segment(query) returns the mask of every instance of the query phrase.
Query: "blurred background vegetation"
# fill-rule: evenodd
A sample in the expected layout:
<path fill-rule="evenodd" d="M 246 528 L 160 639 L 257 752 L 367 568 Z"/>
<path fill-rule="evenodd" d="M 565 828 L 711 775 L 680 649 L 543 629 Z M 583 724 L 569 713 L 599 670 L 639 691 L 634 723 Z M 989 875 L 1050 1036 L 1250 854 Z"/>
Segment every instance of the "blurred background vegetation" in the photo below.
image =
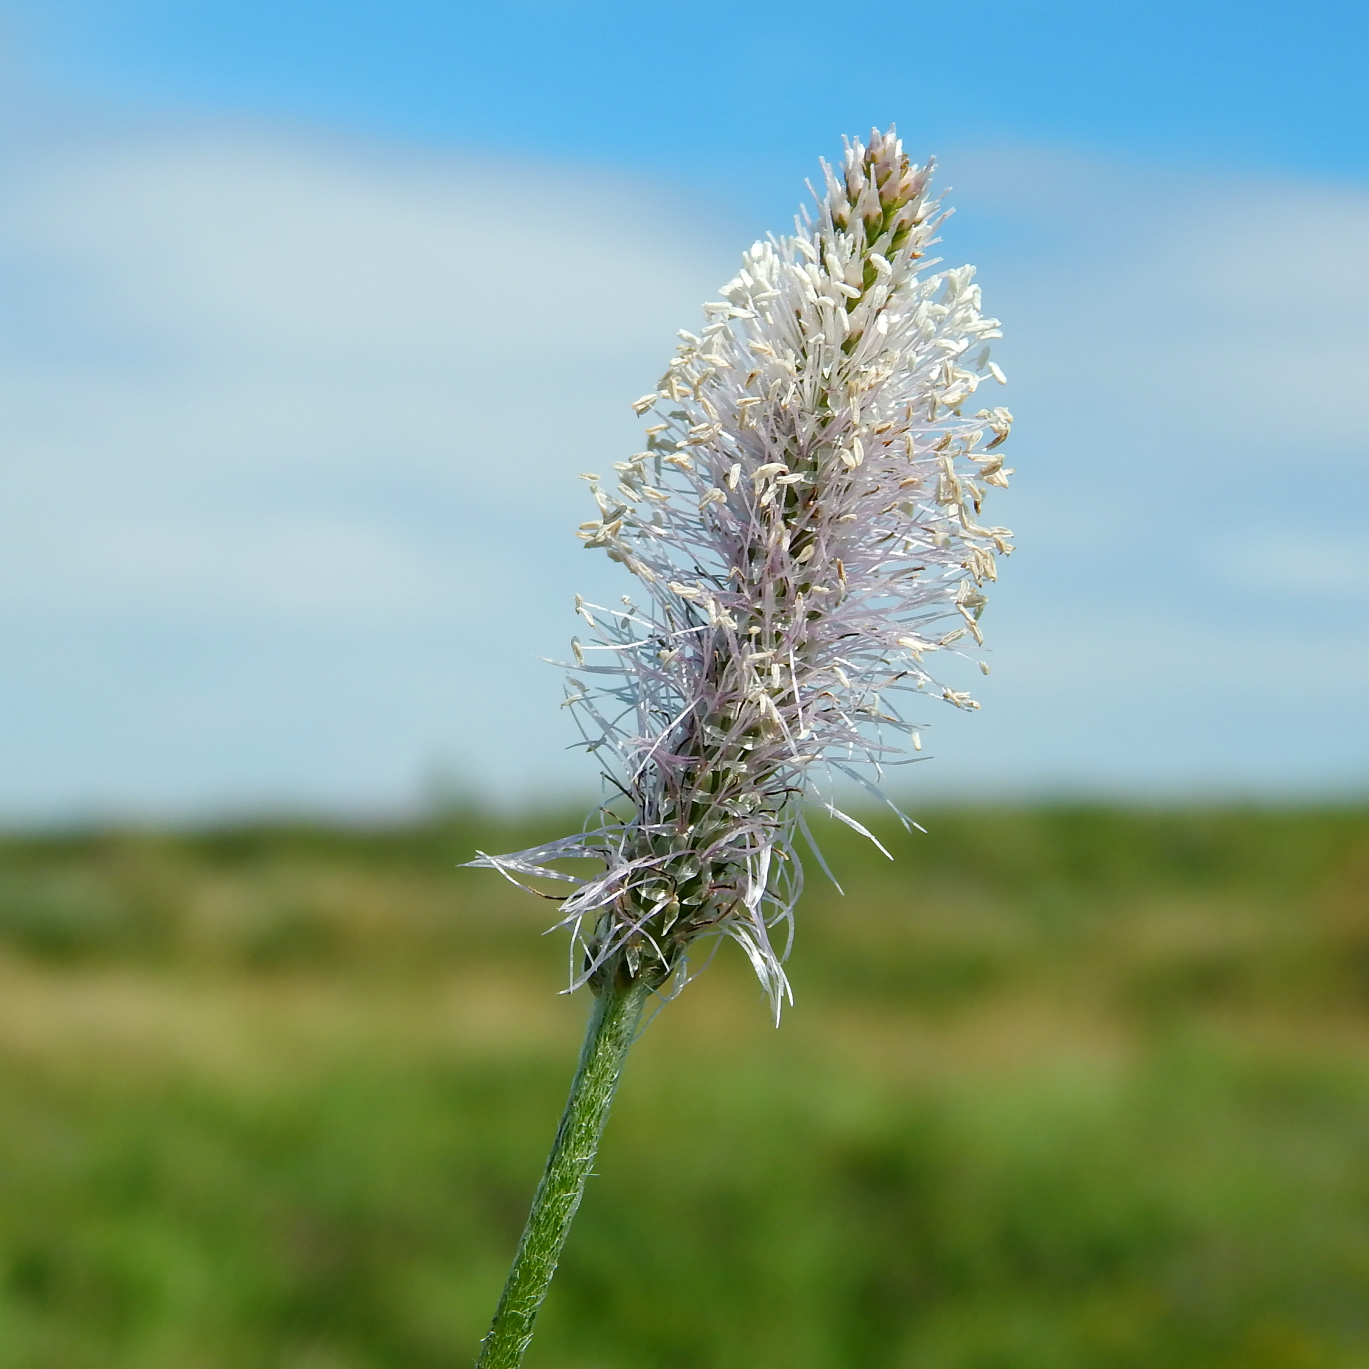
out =
<path fill-rule="evenodd" d="M 1369 1365 L 1369 809 L 1147 811 L 1044 808 L 939 810 L 912 837 L 881 827 L 895 863 L 824 821 L 822 840 L 846 897 L 812 871 L 791 966 L 798 1001 L 776 1032 L 742 959 L 726 947 L 713 967 L 653 1021 L 631 1061 L 604 1151 L 529 1359 L 529 1369 L 1172 1369 L 1332 1369 Z M 561 815 L 503 824 L 460 812 L 418 826 L 369 830 L 274 824 L 175 834 L 140 831 L 0 839 L 0 1364 L 27 1369 L 444 1369 L 470 1361 L 503 1277 L 574 1065 L 585 1002 L 563 997 L 565 940 L 539 937 L 551 908 L 486 873 L 455 868 L 477 848 L 510 850 L 565 828 Z"/>

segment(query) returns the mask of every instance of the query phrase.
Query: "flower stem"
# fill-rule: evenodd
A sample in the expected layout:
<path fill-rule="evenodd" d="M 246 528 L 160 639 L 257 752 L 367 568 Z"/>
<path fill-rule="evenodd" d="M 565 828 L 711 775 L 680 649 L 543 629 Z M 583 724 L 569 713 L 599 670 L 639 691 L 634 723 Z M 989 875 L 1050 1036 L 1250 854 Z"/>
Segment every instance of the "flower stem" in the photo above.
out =
<path fill-rule="evenodd" d="M 536 1317 L 548 1289 L 591 1169 L 627 1053 L 633 1042 L 652 986 L 644 977 L 605 986 L 596 996 L 579 1062 L 565 1110 L 490 1329 L 482 1343 L 475 1369 L 518 1369 L 532 1337 Z"/>

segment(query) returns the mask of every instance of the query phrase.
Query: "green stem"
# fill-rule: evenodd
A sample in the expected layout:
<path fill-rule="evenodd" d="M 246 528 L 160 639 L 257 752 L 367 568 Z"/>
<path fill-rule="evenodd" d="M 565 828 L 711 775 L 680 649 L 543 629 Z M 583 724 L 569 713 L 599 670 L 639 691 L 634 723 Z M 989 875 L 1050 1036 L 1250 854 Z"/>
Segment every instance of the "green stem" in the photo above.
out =
<path fill-rule="evenodd" d="M 627 1053 L 634 1039 L 652 986 L 642 978 L 606 987 L 595 1000 L 579 1062 L 562 1119 L 490 1329 L 483 1341 L 475 1369 L 518 1369 L 532 1337 L 535 1320 L 557 1266 L 558 1260 L 590 1172 Z"/>

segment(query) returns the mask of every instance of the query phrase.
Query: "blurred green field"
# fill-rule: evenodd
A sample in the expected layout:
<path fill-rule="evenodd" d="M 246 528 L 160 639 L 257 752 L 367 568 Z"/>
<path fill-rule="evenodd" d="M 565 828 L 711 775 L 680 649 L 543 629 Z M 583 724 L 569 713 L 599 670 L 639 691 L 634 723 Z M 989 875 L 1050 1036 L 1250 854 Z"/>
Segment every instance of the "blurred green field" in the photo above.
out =
<path fill-rule="evenodd" d="M 1340 1369 L 1369 1365 L 1369 810 L 1152 812 L 1061 809 L 936 811 L 924 837 L 881 832 L 899 859 L 889 865 L 843 828 L 823 824 L 824 849 L 848 889 L 845 899 L 812 875 L 791 966 L 798 1001 L 776 1032 L 739 956 L 729 952 L 653 1022 L 631 1060 L 606 1145 L 529 1359 L 529 1369 Z M 0 1364 L 23 1369 L 440 1369 L 469 1363 L 500 1286 L 580 1044 L 583 1000 L 563 998 L 564 941 L 538 937 L 551 907 L 457 864 L 476 848 L 507 850 L 563 829 L 560 818 L 512 825 L 460 814 L 416 828 L 357 831 L 291 826 L 0 840 Z"/>

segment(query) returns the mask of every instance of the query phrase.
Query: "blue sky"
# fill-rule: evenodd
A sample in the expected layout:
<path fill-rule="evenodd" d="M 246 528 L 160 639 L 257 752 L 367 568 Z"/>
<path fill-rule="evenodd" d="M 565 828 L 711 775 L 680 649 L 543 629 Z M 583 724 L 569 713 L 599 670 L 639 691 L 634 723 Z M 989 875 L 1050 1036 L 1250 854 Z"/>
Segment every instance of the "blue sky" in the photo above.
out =
<path fill-rule="evenodd" d="M 984 0 L 971 6 L 888 6 L 879 11 L 799 0 L 743 4 L 700 0 L 687 6 L 511 0 L 496 5 L 368 0 L 180 0 L 10 0 L 7 27 L 35 83 L 64 94 L 152 109 L 205 108 L 309 120 L 333 127 L 490 151 L 509 150 L 718 184 L 721 177 L 748 182 L 762 207 L 787 200 L 792 179 L 843 132 L 896 119 L 930 142 L 1025 141 L 1216 167 L 1362 177 L 1369 173 L 1369 129 L 1362 86 L 1369 53 L 1369 11 L 1356 4 L 1192 3 L 1033 3 L 1029 0 Z"/>
<path fill-rule="evenodd" d="M 979 265 L 990 307 L 1004 317 L 1019 479 L 995 516 L 1021 535 L 985 623 L 997 652 L 979 716 L 929 716 L 935 761 L 911 772 L 915 793 L 1257 796 L 1364 791 L 1369 778 L 1369 445 L 1357 420 L 1369 358 L 1369 122 L 1362 93 L 1369 20 L 1352 6 L 987 4 L 885 15 L 821 5 L 148 3 L 0 3 L 6 84 L 0 220 L 0 455 L 13 476 L 0 520 L 0 815 L 180 814 L 271 806 L 397 810 L 439 769 L 507 803 L 589 790 L 583 758 L 567 754 L 557 672 L 535 662 L 564 650 L 570 590 L 618 593 L 612 569 L 579 552 L 570 533 L 584 515 L 577 475 L 637 446 L 628 400 L 643 390 L 752 236 L 785 226 L 820 155 L 835 153 L 841 133 L 895 120 L 916 154 L 938 151 L 958 209 L 944 251 Z"/>

